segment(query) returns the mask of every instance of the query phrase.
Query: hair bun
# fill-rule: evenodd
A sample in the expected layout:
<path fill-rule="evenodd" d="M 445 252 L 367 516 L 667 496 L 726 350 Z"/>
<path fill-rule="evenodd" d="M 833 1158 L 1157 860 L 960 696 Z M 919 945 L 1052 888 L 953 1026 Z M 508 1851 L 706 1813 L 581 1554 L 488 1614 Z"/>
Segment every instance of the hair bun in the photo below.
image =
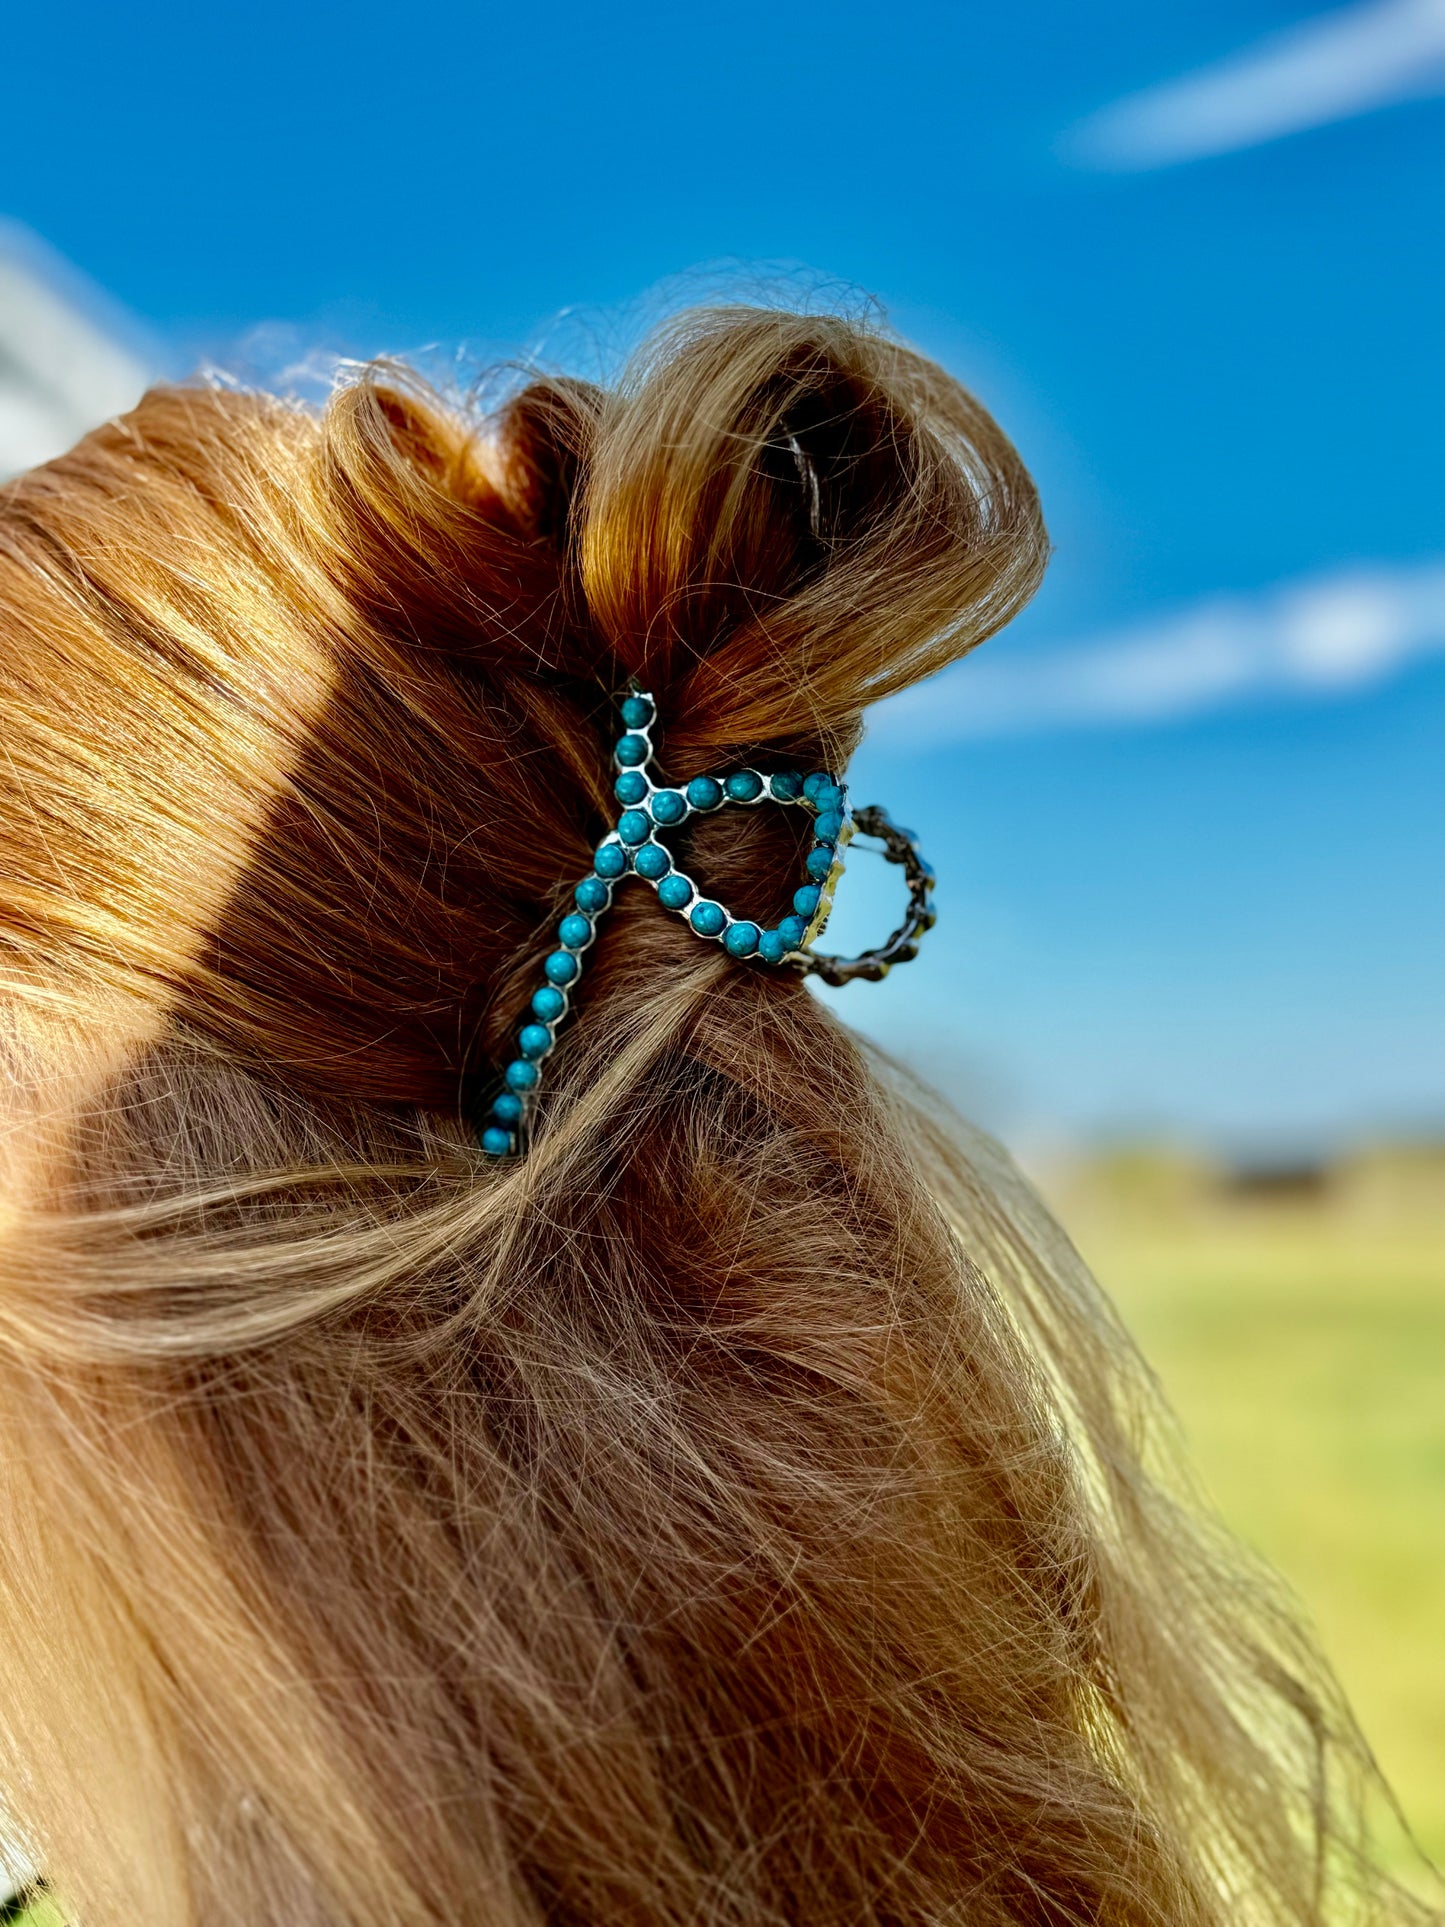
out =
<path fill-rule="evenodd" d="M 57 866 L 31 833 L 33 794 L 6 809 L 7 874 L 29 880 L 38 956 L 107 977 L 332 1098 L 453 1107 L 468 1071 L 513 1021 L 520 980 L 536 971 L 545 924 L 612 818 L 610 747 L 616 688 L 636 674 L 659 696 L 673 781 L 758 749 L 837 767 L 869 702 L 940 666 L 1012 614 L 1038 579 L 1044 544 L 1033 488 L 1008 440 L 964 392 L 907 349 L 839 320 L 741 308 L 685 314 L 654 337 L 611 391 L 559 379 L 529 383 L 488 421 L 462 416 L 405 369 L 381 364 L 338 391 L 320 419 L 263 399 L 218 391 L 154 390 L 128 419 L 13 487 L 12 543 L 23 546 L 27 507 L 46 553 L 11 587 L 9 672 L 69 707 L 46 722 L 42 695 L 9 733 L 13 771 L 29 731 L 71 732 L 75 713 L 113 717 L 108 788 L 96 790 L 85 755 L 33 754 L 77 863 Z M 721 826 L 698 860 L 744 901 L 793 867 L 787 826 Z M 105 943 L 77 939 L 91 908 L 71 896 L 68 875 L 107 879 Z M 54 596 L 55 551 L 75 557 L 67 595 Z"/>
<path fill-rule="evenodd" d="M 583 494 L 581 569 L 591 619 L 621 661 L 649 687 L 666 692 L 674 739 L 710 751 L 798 737 L 850 743 L 865 705 L 945 665 L 1013 615 L 1036 587 L 1046 550 L 1036 493 L 1017 453 L 986 412 L 936 368 L 896 343 L 837 319 L 722 308 L 684 315 L 657 336 L 605 407 Z"/>

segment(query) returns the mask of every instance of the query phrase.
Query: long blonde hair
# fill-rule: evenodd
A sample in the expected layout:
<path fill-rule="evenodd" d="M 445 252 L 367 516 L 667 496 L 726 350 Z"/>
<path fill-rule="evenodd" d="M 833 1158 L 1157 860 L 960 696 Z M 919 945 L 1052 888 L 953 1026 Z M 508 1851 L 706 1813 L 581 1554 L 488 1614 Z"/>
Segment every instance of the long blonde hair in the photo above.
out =
<path fill-rule="evenodd" d="M 659 696 L 675 781 L 746 753 L 841 767 L 868 703 L 946 664 L 1014 615 L 1038 582 L 1046 546 L 1032 483 L 996 423 L 940 370 L 879 334 L 833 319 L 723 308 L 670 324 L 610 389 L 540 378 L 475 418 L 397 367 L 364 370 L 318 415 L 256 394 L 170 387 L 0 494 L 0 914 L 9 1095 L 0 1222 L 0 1789 L 14 1829 L 88 1927 L 316 1923 L 316 1927 L 1031 1924 L 1270 1923 L 1407 1915 L 1357 1846 L 1349 1790 L 1365 1759 L 1325 1673 L 1268 1586 L 1176 1495 L 1149 1377 L 1072 1249 L 1000 1153 L 876 1057 L 786 973 L 746 971 L 623 891 L 555 1060 L 529 1155 L 489 1169 L 472 1130 L 565 901 L 607 822 L 614 691 L 636 675 Z M 775 917 L 796 870 L 787 811 L 704 820 L 684 848 L 726 899 Z"/>

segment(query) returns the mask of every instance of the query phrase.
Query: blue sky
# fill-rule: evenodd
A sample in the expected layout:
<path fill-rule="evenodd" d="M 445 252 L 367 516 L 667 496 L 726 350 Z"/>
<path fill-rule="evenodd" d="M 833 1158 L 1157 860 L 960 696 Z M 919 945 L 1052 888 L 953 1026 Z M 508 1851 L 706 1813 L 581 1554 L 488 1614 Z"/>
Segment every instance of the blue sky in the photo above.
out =
<path fill-rule="evenodd" d="M 1442 1026 L 1445 692 L 1441 191 L 1445 184 L 1445 0 L 1374 0 L 1335 10 L 1239 1 L 983 5 L 652 7 L 599 8 L 253 6 L 240 14 L 167 6 L 30 8 L 7 24 L 0 209 L 31 227 L 149 325 L 177 367 L 205 359 L 268 372 L 316 349 L 605 359 L 669 304 L 734 287 L 881 301 L 894 325 L 975 386 L 1015 436 L 1039 478 L 1058 553 L 1036 606 L 927 703 L 880 716 L 855 778 L 926 836 L 942 875 L 940 928 L 918 965 L 839 1003 L 1018 1140 L 1148 1126 L 1249 1148 L 1291 1148 L 1445 1120 Z M 849 921 L 886 908 L 860 857 Z"/>

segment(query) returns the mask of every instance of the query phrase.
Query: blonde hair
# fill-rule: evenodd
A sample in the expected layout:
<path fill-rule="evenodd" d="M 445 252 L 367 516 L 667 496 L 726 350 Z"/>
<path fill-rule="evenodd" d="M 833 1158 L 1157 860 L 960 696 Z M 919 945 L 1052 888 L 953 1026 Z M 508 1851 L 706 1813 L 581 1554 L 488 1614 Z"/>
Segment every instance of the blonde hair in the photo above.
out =
<path fill-rule="evenodd" d="M 1075 1254 L 1001 1154 L 878 1058 L 786 973 L 745 971 L 624 890 L 550 1071 L 530 1154 L 487 1169 L 471 1130 L 573 883 L 609 820 L 613 693 L 634 674 L 659 697 L 674 781 L 747 753 L 840 768 L 868 703 L 943 666 L 1015 614 L 1038 582 L 1046 544 L 1031 480 L 990 416 L 927 360 L 843 320 L 724 308 L 666 327 L 611 390 L 541 378 L 475 419 L 396 367 L 365 370 L 316 415 L 258 395 L 170 387 L 0 495 L 0 912 L 9 1085 L 0 1248 L 0 1782 L 15 1828 L 89 1927 L 281 1921 L 345 1927 L 988 1923 L 1269 1923 L 1408 1914 L 1358 1848 L 1349 1792 L 1365 1758 L 1326 1675 L 1270 1588 L 1175 1495 L 1149 1377 Z M 788 811 L 706 819 L 682 847 L 724 899 L 776 918 L 797 868 Z"/>

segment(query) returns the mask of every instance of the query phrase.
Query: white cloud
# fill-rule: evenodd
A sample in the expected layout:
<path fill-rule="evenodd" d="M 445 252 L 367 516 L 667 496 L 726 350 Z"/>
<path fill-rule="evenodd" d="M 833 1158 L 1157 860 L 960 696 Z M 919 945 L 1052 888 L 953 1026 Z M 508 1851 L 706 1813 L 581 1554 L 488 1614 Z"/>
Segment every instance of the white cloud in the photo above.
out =
<path fill-rule="evenodd" d="M 1154 622 L 1078 643 L 1011 653 L 997 641 L 934 680 L 881 703 L 870 719 L 870 741 L 886 746 L 921 748 L 967 739 L 1072 727 L 1148 725 L 1262 696 L 1338 696 L 1385 680 L 1413 659 L 1445 651 L 1445 560 L 1393 567 L 1357 567 L 1281 585 L 1252 596 L 1220 596 Z"/>
<path fill-rule="evenodd" d="M 37 237 L 12 222 L 0 221 L 0 480 L 58 455 L 102 421 L 133 406 L 154 376 L 158 357 L 148 357 L 138 330 Z"/>
<path fill-rule="evenodd" d="M 1445 92 L 1445 0 L 1366 0 L 1358 4 L 1305 21 L 1179 79 L 1133 94 L 1097 112 L 1072 130 L 1062 144 L 1067 157 L 1087 166 L 1117 169 L 1150 168 L 1241 149 L 1363 113 L 1395 101 Z"/>

